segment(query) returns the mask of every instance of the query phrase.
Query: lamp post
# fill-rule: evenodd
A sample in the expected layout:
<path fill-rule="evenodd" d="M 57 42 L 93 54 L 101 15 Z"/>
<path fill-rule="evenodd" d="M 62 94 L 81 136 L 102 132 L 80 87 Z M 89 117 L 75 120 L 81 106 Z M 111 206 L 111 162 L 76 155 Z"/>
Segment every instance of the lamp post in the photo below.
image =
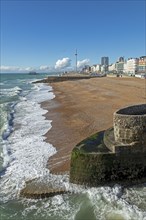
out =
<path fill-rule="evenodd" d="M 145 87 L 145 103 L 146 101 L 146 62 L 145 60 L 144 67 L 144 75 Z"/>
<path fill-rule="evenodd" d="M 77 52 L 77 48 L 76 50 L 76 54 L 75 52 L 76 60 L 76 73 L 77 71 L 77 54 L 78 56 Z"/>

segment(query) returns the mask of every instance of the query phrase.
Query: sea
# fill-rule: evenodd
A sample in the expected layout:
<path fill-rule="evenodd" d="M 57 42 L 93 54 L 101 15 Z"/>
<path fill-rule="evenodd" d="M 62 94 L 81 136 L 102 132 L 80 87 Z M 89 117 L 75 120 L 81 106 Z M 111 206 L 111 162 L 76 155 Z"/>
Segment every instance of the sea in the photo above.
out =
<path fill-rule="evenodd" d="M 45 141 L 45 134 L 52 128 L 52 119 L 46 120 L 45 115 L 48 111 L 40 106 L 42 101 L 50 101 L 55 98 L 52 86 L 41 83 L 34 84 L 33 82 L 49 76 L 48 74 L 28 75 L 30 74 L 1 74 L 0 77 L 0 220 L 146 220 L 146 184 L 138 185 L 125 188 L 116 184 L 112 187 L 105 186 L 103 187 L 94 187 L 90 188 L 69 183 L 69 174 L 56 175 L 52 175 L 46 167 L 47 162 L 50 157 L 57 152 L 55 147 Z M 20 191 L 26 186 L 27 182 L 35 179 L 38 179 L 46 184 L 50 181 L 57 185 L 66 189 L 69 193 L 58 195 L 49 198 L 31 199 L 20 197 Z"/>

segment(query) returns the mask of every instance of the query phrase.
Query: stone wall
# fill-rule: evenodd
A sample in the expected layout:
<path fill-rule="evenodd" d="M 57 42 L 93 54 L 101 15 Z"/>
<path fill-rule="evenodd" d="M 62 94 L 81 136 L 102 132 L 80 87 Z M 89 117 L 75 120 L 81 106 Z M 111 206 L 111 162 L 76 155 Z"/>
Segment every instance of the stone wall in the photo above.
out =
<path fill-rule="evenodd" d="M 107 152 L 99 152 L 101 153 L 93 152 L 90 153 L 85 150 L 86 146 L 86 141 L 80 145 L 79 145 L 73 149 L 71 157 L 70 178 L 70 182 L 78 184 L 84 184 L 82 185 L 92 186 L 111 185 L 116 183 L 123 184 L 127 185 L 133 183 L 139 183 L 143 180 L 146 181 L 146 153 L 137 153 L 129 154 L 128 152 L 124 152 L 120 154 L 118 154 Z"/>
<path fill-rule="evenodd" d="M 72 183 L 81 184 L 89 186 L 114 185 L 112 184 L 118 183 L 123 185 L 127 185 L 141 183 L 146 181 L 146 104 L 131 106 L 121 109 L 114 113 L 114 127 L 109 129 L 105 131 L 99 132 L 84 140 L 75 147 L 72 152 L 71 157 L 70 176 L 70 180 Z"/>
<path fill-rule="evenodd" d="M 128 106 L 130 107 L 124 108 L 119 110 L 114 113 L 113 121 L 114 127 L 114 131 L 115 141 L 121 143 L 125 144 L 129 144 L 133 142 L 136 142 L 140 144 L 141 145 L 146 144 L 146 104 L 141 104 L 143 105 Z"/>

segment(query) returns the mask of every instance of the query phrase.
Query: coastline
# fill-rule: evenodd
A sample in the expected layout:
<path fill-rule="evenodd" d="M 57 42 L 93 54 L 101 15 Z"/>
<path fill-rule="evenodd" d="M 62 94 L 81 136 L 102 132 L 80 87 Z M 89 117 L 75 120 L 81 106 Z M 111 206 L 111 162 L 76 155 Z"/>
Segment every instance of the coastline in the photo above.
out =
<path fill-rule="evenodd" d="M 84 139 L 95 133 L 106 129 L 112 126 L 113 114 L 116 110 L 124 106 L 145 102 L 144 91 L 144 80 L 136 78 L 122 78 L 105 77 L 101 78 L 97 78 L 87 79 L 72 81 L 68 81 L 53 83 L 51 83 L 55 97 L 53 100 L 47 101 L 42 103 L 42 108 L 49 110 L 45 116 L 48 120 L 52 120 L 52 127 L 46 134 L 46 141 L 53 145 L 57 149 L 57 153 L 50 158 L 49 158 L 47 166 L 52 173 L 56 174 L 60 173 L 69 172 L 70 166 L 70 158 L 71 152 L 75 145 Z"/>

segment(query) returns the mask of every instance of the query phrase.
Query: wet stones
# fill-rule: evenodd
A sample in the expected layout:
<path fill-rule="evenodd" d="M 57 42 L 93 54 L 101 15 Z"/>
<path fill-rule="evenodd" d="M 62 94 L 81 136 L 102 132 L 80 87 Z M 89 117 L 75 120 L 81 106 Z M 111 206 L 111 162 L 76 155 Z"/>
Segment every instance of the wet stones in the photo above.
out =
<path fill-rule="evenodd" d="M 36 199 L 51 197 L 53 196 L 67 193 L 67 190 L 63 187 L 59 186 L 57 187 L 51 183 L 46 182 L 38 179 L 36 179 L 26 182 L 26 186 L 20 192 L 20 196 L 27 198 Z"/>

